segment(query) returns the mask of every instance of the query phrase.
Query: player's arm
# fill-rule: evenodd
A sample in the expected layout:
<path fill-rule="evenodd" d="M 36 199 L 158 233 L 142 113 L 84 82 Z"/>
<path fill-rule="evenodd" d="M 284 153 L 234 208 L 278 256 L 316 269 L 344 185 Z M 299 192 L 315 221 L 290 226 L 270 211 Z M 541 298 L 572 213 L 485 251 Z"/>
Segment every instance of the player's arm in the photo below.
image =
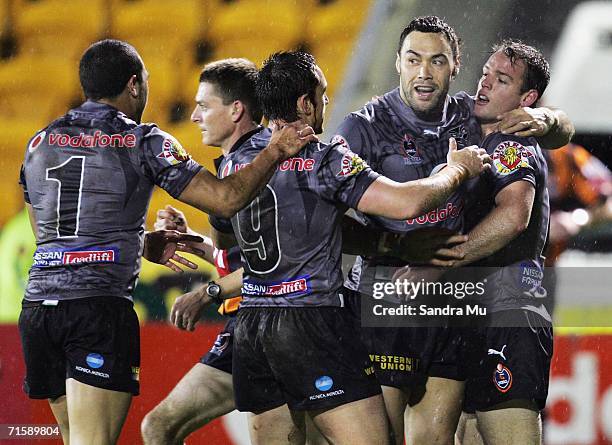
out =
<path fill-rule="evenodd" d="M 292 123 L 273 131 L 269 145 L 249 164 L 237 172 L 222 179 L 217 178 L 205 169 L 200 170 L 193 178 L 178 197 L 180 201 L 184 202 L 205 212 L 229 218 L 253 200 L 270 179 L 280 162 L 298 153 L 307 143 L 318 141 L 312 128 L 300 123 Z"/>
<path fill-rule="evenodd" d="M 202 314 L 203 309 L 215 301 L 206 293 L 207 284 L 193 291 L 180 296 L 177 298 L 171 310 L 170 319 L 171 323 L 178 328 L 193 331 Z M 243 273 L 243 268 L 241 268 L 215 281 L 221 288 L 220 297 L 223 300 L 239 296 L 241 293 Z"/>
<path fill-rule="evenodd" d="M 455 267 L 464 266 L 491 255 L 505 246 L 524 231 L 528 227 L 535 196 L 535 187 L 530 181 L 520 180 L 510 184 L 501 190 L 495 197 L 495 208 L 468 234 L 468 241 L 454 248 L 456 252 L 464 256 L 464 259 L 456 262 Z"/>
<path fill-rule="evenodd" d="M 427 178 L 403 183 L 399 183 L 382 176 L 375 180 L 364 193 L 357 206 L 357 210 L 366 213 L 399 220 L 417 217 L 441 205 L 465 180 L 477 176 L 484 171 L 491 159 L 484 149 L 473 146 L 458 150 L 455 141 L 452 137 L 449 141 L 448 166 L 439 172 Z"/>
<path fill-rule="evenodd" d="M 469 238 L 465 235 L 459 235 L 449 230 L 437 228 L 428 228 L 415 230 L 405 233 L 395 233 L 378 230 L 365 226 L 345 215 L 342 221 L 342 228 L 343 240 L 342 249 L 343 253 L 351 255 L 376 256 L 383 256 L 396 257 L 412 264 L 426 264 L 441 267 L 450 267 L 454 265 L 455 261 L 463 258 L 462 254 L 452 249 L 456 245 L 464 242 Z"/>
<path fill-rule="evenodd" d="M 524 107 L 509 111 L 498 117 L 500 120 L 499 130 L 503 133 L 523 137 L 536 137 L 540 146 L 545 149 L 557 149 L 569 143 L 574 134 L 575 130 L 574 126 L 566 113 L 559 109 L 554 109 L 545 107 L 535 108 Z"/>

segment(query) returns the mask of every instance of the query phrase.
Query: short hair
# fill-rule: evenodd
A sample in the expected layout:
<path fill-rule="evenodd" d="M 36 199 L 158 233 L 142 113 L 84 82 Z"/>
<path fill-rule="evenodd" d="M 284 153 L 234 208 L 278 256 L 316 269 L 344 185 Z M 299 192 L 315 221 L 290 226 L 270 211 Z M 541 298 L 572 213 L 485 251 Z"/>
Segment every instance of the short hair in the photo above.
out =
<path fill-rule="evenodd" d="M 131 76 L 136 75 L 138 81 L 142 81 L 143 64 L 135 48 L 128 43 L 118 40 L 106 39 L 93 44 L 86 50 L 81 58 L 79 66 L 79 76 L 81 85 L 86 98 L 97 100 L 103 98 L 112 98 L 118 96 L 124 89 Z"/>
<path fill-rule="evenodd" d="M 264 63 L 257 82 L 257 95 L 265 116 L 269 119 L 282 119 L 290 122 L 298 119 L 297 108 L 297 99 L 306 93 L 314 104 L 316 87 L 321 83 L 315 70 L 316 64 L 315 59 L 311 54 L 300 51 L 291 51 L 289 52 L 278 52 L 271 55 Z"/>
<path fill-rule="evenodd" d="M 400 36 L 397 54 L 400 54 L 404 42 L 409 33 L 416 31 L 426 33 L 442 33 L 450 45 L 453 57 L 458 63 L 461 58 L 461 51 L 462 41 L 457 35 L 455 31 L 450 25 L 440 18 L 436 16 L 423 16 L 415 18 L 405 27 Z"/>
<path fill-rule="evenodd" d="M 259 123 L 262 118 L 262 112 L 256 94 L 256 84 L 258 76 L 258 69 L 254 63 L 244 58 L 230 58 L 216 61 L 206 64 L 200 74 L 199 81 L 213 84 L 222 100 L 223 104 L 227 105 L 236 100 L 240 101 L 245 105 L 253 120 Z"/>
<path fill-rule="evenodd" d="M 538 93 L 538 100 L 541 98 L 550 80 L 550 71 L 549 64 L 540 51 L 534 47 L 523 43 L 519 40 L 511 39 L 506 39 L 496 44 L 492 48 L 493 53 L 501 51 L 509 58 L 512 64 L 516 64 L 517 60 L 521 60 L 525 63 L 526 67 L 523 79 L 521 94 L 531 89 L 535 89 Z"/>

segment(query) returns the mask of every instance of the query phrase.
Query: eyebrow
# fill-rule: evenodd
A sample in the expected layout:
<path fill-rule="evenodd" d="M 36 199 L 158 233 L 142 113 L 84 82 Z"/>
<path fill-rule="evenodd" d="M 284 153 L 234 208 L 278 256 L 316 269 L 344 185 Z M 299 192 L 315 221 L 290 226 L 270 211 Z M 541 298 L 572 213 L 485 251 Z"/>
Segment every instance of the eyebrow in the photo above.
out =
<path fill-rule="evenodd" d="M 513 77 L 509 74 L 505 72 L 498 70 L 494 70 L 494 73 L 498 75 L 505 76 L 512 80 L 513 80 Z M 486 63 L 483 67 L 483 69 L 487 69 L 487 70 L 491 71 L 491 67 L 487 64 Z"/>
<path fill-rule="evenodd" d="M 405 53 L 408 54 L 412 54 L 418 57 L 422 57 L 422 55 L 415 51 L 410 49 L 407 49 Z M 444 57 L 442 58 L 448 59 L 447 55 L 443 53 L 438 53 L 431 56 L 432 60 L 434 58 Z"/>
<path fill-rule="evenodd" d="M 495 73 L 501 76 L 505 76 L 509 78 L 511 80 L 513 80 L 513 77 L 511 75 L 499 70 L 495 70 Z"/>

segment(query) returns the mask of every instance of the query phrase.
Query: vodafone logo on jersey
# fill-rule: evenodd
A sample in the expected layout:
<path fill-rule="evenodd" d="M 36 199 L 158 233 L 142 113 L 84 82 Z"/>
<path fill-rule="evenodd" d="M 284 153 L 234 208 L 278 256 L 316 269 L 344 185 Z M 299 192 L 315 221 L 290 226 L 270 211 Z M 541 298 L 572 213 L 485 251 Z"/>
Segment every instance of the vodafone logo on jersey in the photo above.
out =
<path fill-rule="evenodd" d="M 84 148 L 98 147 L 125 148 L 136 148 L 136 136 L 130 133 L 126 134 L 115 134 L 109 135 L 105 134 L 100 131 L 97 131 L 92 135 L 81 133 L 77 135 L 71 135 L 59 133 L 48 134 L 48 144 L 61 147 Z"/>
<path fill-rule="evenodd" d="M 438 208 L 416 218 L 411 218 L 406 220 L 406 224 L 416 224 L 420 225 L 429 224 L 435 224 L 449 219 L 453 219 L 458 217 L 461 213 L 463 209 L 463 205 L 461 202 L 457 205 L 451 202 L 448 202 L 445 207 Z"/>
<path fill-rule="evenodd" d="M 286 160 L 281 163 L 279 167 L 279 171 L 283 172 L 288 171 L 314 171 L 315 160 L 311 158 L 304 159 L 299 157 L 294 157 Z"/>
<path fill-rule="evenodd" d="M 28 152 L 33 152 L 44 140 L 46 136 L 46 131 L 42 131 L 33 138 L 30 143 L 28 147 Z"/>

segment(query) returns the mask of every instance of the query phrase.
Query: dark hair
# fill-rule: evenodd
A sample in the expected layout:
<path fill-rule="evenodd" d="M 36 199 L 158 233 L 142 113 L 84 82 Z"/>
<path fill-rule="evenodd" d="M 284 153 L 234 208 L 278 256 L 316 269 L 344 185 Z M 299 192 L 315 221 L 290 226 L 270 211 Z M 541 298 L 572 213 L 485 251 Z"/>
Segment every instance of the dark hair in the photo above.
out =
<path fill-rule="evenodd" d="M 299 51 L 278 52 L 271 55 L 265 62 L 260 71 L 256 89 L 258 98 L 265 116 L 269 119 L 282 119 L 286 121 L 294 121 L 298 119 L 296 103 L 299 97 L 306 93 L 314 104 L 316 89 L 320 81 L 315 71 L 316 62 L 311 54 Z"/>
<path fill-rule="evenodd" d="M 103 98 L 114 98 L 122 92 L 131 76 L 136 75 L 138 81 L 142 81 L 142 71 L 144 67 L 138 53 L 134 47 L 123 41 L 107 39 L 92 44 L 84 53 L 80 60 L 79 71 L 80 82 L 84 93 L 87 98 L 95 100 Z"/>
<path fill-rule="evenodd" d="M 416 31 L 426 33 L 442 33 L 450 44 L 453 57 L 457 63 L 461 58 L 461 53 L 460 51 L 462 42 L 452 27 L 440 18 L 436 16 L 424 16 L 415 18 L 405 27 L 400 36 L 397 54 L 400 54 L 405 39 L 411 32 Z"/>
<path fill-rule="evenodd" d="M 517 60 L 522 60 L 525 64 L 526 68 L 524 73 L 521 94 L 531 89 L 535 89 L 538 93 L 538 99 L 541 98 L 550 80 L 550 71 L 549 64 L 539 50 L 518 40 L 510 39 L 506 39 L 492 47 L 493 53 L 500 51 L 504 53 L 510 60 L 512 64 L 516 64 Z"/>
<path fill-rule="evenodd" d="M 255 92 L 258 75 L 258 71 L 256 65 L 252 62 L 243 58 L 230 58 L 208 63 L 202 70 L 199 81 L 213 84 L 222 100 L 225 106 L 236 100 L 241 101 L 247 108 L 253 120 L 259 123 L 262 118 L 262 112 Z"/>

